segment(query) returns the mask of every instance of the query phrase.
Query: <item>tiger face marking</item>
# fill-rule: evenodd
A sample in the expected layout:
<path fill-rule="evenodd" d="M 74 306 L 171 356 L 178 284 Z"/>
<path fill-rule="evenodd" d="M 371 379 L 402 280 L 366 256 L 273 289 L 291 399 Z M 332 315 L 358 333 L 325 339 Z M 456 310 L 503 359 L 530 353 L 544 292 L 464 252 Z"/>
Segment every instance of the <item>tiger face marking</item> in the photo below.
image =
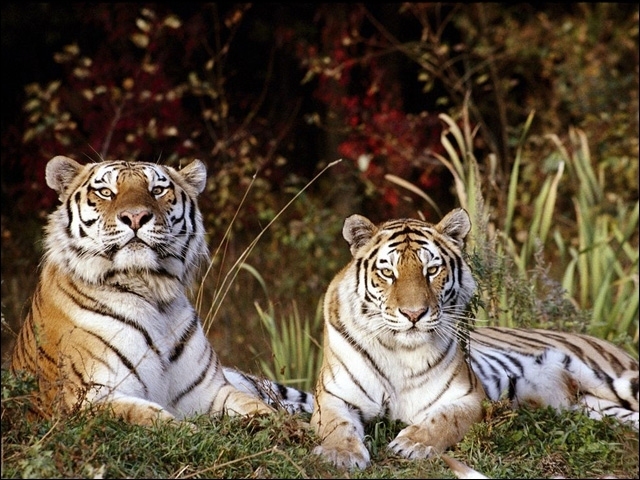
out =
<path fill-rule="evenodd" d="M 346 219 L 343 231 L 346 240 L 351 244 L 355 262 L 359 263 L 362 276 L 355 290 L 365 301 L 362 322 L 369 322 L 368 328 L 374 331 L 379 342 L 385 343 L 387 347 L 412 348 L 430 341 L 439 341 L 433 337 L 443 337 L 439 330 L 454 327 L 475 289 L 475 283 L 468 267 L 460 259 L 460 247 L 471 226 L 466 215 L 453 216 L 438 226 L 432 226 L 416 220 L 406 219 L 390 222 L 377 229 L 363 217 L 355 215 Z M 375 230 L 375 241 L 364 242 L 365 239 L 371 239 Z"/>
<path fill-rule="evenodd" d="M 163 275 L 185 285 L 192 280 L 195 268 L 207 255 L 201 216 L 197 206 L 189 200 L 201 193 L 206 183 L 206 169 L 203 163 L 197 160 L 180 171 L 150 163 L 115 161 L 74 167 L 67 164 L 67 158 L 58 156 L 52 159 L 47 166 L 46 177 L 49 186 L 58 193 L 65 209 L 58 209 L 54 214 L 59 221 L 50 222 L 47 233 L 47 253 L 60 265 L 89 282 L 98 283 L 136 272 Z"/>

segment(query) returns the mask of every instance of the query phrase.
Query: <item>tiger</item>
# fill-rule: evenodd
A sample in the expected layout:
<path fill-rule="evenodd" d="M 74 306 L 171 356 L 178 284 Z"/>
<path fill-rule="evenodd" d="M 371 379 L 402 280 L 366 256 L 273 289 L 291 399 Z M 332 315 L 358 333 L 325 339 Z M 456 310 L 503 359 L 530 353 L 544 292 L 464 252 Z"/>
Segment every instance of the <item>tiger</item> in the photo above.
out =
<path fill-rule="evenodd" d="M 436 457 L 461 440 L 473 425 L 483 419 L 485 402 L 509 399 L 515 407 L 526 405 L 534 407 L 583 408 L 596 419 L 609 414 L 638 428 L 638 361 L 614 344 L 585 335 L 519 328 L 477 327 L 467 334 L 470 322 L 468 305 L 476 291 L 476 282 L 464 254 L 465 242 L 471 227 L 469 215 L 463 208 L 454 208 L 436 224 L 409 218 L 392 219 L 377 225 L 364 216 L 356 214 L 346 218 L 342 232 L 353 258 L 333 278 L 326 290 L 323 306 L 323 359 L 317 380 L 311 424 L 319 440 L 313 452 L 341 469 L 364 469 L 370 464 L 370 455 L 364 443 L 365 425 L 380 418 L 398 421 L 405 425 L 387 447 L 395 455 L 411 459 Z"/>
<path fill-rule="evenodd" d="M 32 414 L 51 418 L 54 414 L 68 415 L 85 408 L 108 409 L 127 422 L 149 426 L 157 422 L 183 422 L 196 415 L 253 415 L 270 414 L 281 407 L 290 412 L 312 412 L 312 397 L 308 393 L 222 365 L 203 329 L 201 320 L 187 296 L 187 289 L 195 279 L 196 271 L 208 257 L 203 218 L 196 199 L 206 186 L 207 170 L 203 161 L 194 160 L 182 169 L 141 161 L 105 160 L 83 165 L 68 157 L 60 155 L 48 160 L 45 173 L 46 184 L 58 194 L 60 203 L 49 216 L 44 234 L 44 252 L 37 284 L 30 308 L 16 339 L 9 369 L 17 375 L 23 372 L 37 379 L 37 398 Z"/>

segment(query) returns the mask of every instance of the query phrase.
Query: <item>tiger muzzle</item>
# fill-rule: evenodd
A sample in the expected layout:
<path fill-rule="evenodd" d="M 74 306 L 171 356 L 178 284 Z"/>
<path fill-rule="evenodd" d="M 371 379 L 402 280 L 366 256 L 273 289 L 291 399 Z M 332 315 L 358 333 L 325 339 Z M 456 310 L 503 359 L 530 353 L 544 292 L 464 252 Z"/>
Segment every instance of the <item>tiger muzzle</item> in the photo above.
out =
<path fill-rule="evenodd" d="M 428 308 L 413 309 L 403 308 L 399 308 L 400 313 L 410 320 L 415 325 L 424 315 L 428 310 Z"/>
<path fill-rule="evenodd" d="M 132 230 L 136 231 L 151 220 L 153 218 L 153 214 L 147 209 L 144 209 L 139 211 L 129 211 L 127 210 L 120 213 L 118 215 L 119 220 L 123 222 L 125 225 L 129 226 Z"/>

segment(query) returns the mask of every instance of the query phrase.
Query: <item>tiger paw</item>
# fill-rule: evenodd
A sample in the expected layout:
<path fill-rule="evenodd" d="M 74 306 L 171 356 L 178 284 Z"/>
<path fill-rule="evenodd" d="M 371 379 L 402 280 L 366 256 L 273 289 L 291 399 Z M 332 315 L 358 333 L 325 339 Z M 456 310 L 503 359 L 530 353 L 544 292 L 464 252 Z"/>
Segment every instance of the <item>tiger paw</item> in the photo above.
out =
<path fill-rule="evenodd" d="M 353 468 L 364 469 L 369 465 L 370 459 L 369 453 L 363 443 L 358 441 L 359 445 L 353 444 L 354 448 L 334 447 L 330 447 L 323 445 L 318 446 L 314 448 L 313 453 L 321 456 L 327 461 L 331 463 L 338 468 L 345 469 L 355 469 Z"/>
<path fill-rule="evenodd" d="M 423 459 L 432 457 L 437 452 L 435 446 L 427 444 L 426 438 L 421 438 L 421 433 L 425 433 L 422 428 L 415 426 L 411 426 L 402 430 L 398 435 L 387 447 L 396 454 L 411 459 Z"/>

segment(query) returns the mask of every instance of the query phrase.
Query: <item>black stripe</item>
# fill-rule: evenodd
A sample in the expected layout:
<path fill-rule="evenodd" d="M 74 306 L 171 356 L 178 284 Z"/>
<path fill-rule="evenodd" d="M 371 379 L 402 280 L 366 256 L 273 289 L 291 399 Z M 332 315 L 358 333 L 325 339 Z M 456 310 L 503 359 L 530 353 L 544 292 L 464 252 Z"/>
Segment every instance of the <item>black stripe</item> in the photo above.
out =
<path fill-rule="evenodd" d="M 148 347 L 156 354 L 160 355 L 158 348 L 157 348 L 147 330 L 143 328 L 140 324 L 133 320 L 131 320 L 116 313 L 107 305 L 94 298 L 87 295 L 80 290 L 75 283 L 69 281 L 69 285 L 73 288 L 73 292 L 68 291 L 62 284 L 58 284 L 59 289 L 64 293 L 79 307 L 87 311 L 100 315 L 109 317 L 138 331 L 143 336 Z M 89 305 L 90 301 L 94 305 Z"/>
<path fill-rule="evenodd" d="M 190 224 L 189 227 L 192 232 L 196 230 L 195 223 L 195 205 L 192 204 L 189 198 L 184 191 L 181 192 L 183 204 L 183 213 L 180 219 L 184 221 L 181 229 L 180 234 L 186 240 L 182 250 L 180 254 L 180 259 L 186 259 L 187 254 L 191 246 L 192 240 L 193 235 L 188 235 L 189 230 L 187 228 L 187 220 L 185 217 L 185 209 L 190 206 L 189 219 Z"/>
<path fill-rule="evenodd" d="M 632 397 L 637 397 L 639 393 L 639 381 L 638 377 L 636 377 L 632 379 L 631 378 L 629 387 L 630 387 Z"/>
<path fill-rule="evenodd" d="M 355 278 L 355 292 L 359 291 L 360 287 L 360 281 L 361 283 L 359 272 L 361 271 L 363 260 L 360 258 L 356 259 L 355 260 L 355 273 L 356 271 Z"/>
<path fill-rule="evenodd" d="M 414 379 L 429 373 L 432 369 L 438 365 L 449 355 L 452 348 L 456 350 L 458 349 L 458 345 L 454 338 L 450 338 L 448 344 L 440 356 L 436 359 L 434 363 L 428 362 L 426 368 L 413 374 L 410 378 L 414 378 Z"/>
<path fill-rule="evenodd" d="M 277 388 L 280 396 L 283 399 L 288 399 L 289 395 L 289 388 L 277 382 L 274 382 L 274 384 Z"/>
<path fill-rule="evenodd" d="M 296 390 L 298 395 L 298 397 L 297 401 L 300 403 L 306 404 L 308 402 L 310 395 L 310 394 L 304 391 L 300 390 Z"/>
<path fill-rule="evenodd" d="M 492 361 L 500 366 L 503 370 L 496 369 L 495 371 L 499 373 L 507 373 L 522 376 L 524 373 L 524 368 L 521 362 L 506 353 L 502 353 L 502 356 L 493 355 L 489 353 L 484 353 L 482 356 L 483 359 L 487 361 Z M 518 372 L 515 372 L 508 364 L 503 361 L 503 357 L 510 361 L 513 367 L 517 368 Z"/>
<path fill-rule="evenodd" d="M 211 370 L 213 363 L 215 357 L 213 349 L 209 346 L 208 353 L 208 359 L 207 363 L 205 367 L 194 381 L 192 381 L 190 385 L 177 394 L 170 402 L 171 406 L 174 407 L 181 401 L 181 399 L 191 392 L 203 382 L 207 375 Z"/>
<path fill-rule="evenodd" d="M 99 335 L 91 331 L 81 328 L 81 330 L 101 341 L 102 343 L 117 355 L 120 360 L 130 371 L 136 378 L 143 387 L 146 395 L 148 391 L 148 387 L 147 386 L 138 373 L 135 367 L 129 359 L 117 348 L 115 346 Z M 106 365 L 107 364 L 102 358 L 102 363 Z"/>
<path fill-rule="evenodd" d="M 85 380 L 84 376 L 78 367 L 75 362 L 71 362 L 70 366 L 72 371 L 76 376 L 82 387 L 85 393 L 88 391 L 91 386 L 92 385 L 96 385 L 98 384 L 91 384 Z"/>
<path fill-rule="evenodd" d="M 375 400 L 371 397 L 367 391 L 363 386 L 358 379 L 350 369 L 334 351 L 335 357 L 343 368 L 348 374 L 350 379 L 351 379 L 352 383 L 356 385 L 364 395 L 366 398 L 375 403 Z"/>
<path fill-rule="evenodd" d="M 323 389 L 325 393 L 334 397 L 342 401 L 352 413 L 355 413 L 358 417 L 360 425 L 361 425 L 366 421 L 370 420 L 370 418 L 365 417 L 363 411 L 359 407 L 352 403 L 346 400 L 338 394 L 330 390 L 327 385 L 323 381 Z M 373 415 L 371 418 L 373 418 L 377 415 Z M 345 423 L 351 424 L 351 422 L 345 422 Z"/>
<path fill-rule="evenodd" d="M 515 380 L 510 376 L 507 377 L 508 381 L 508 384 L 507 397 L 510 401 L 516 398 L 517 393 L 516 390 L 516 386 L 517 380 Z"/>
<path fill-rule="evenodd" d="M 142 294 L 131 289 L 126 285 L 123 285 L 119 283 L 111 283 L 110 286 L 118 291 L 122 293 L 130 294 L 138 296 L 138 297 L 146 300 L 146 297 Z"/>
<path fill-rule="evenodd" d="M 626 370 L 626 367 L 621 363 L 619 358 L 608 351 L 602 348 L 602 345 L 596 341 L 596 340 L 586 336 L 581 336 L 580 338 L 587 343 L 603 357 L 610 365 L 618 375 L 622 372 Z"/>
<path fill-rule="evenodd" d="M 381 369 L 362 345 L 355 340 L 344 328 L 344 324 L 332 324 L 336 330 L 342 337 L 346 339 L 348 343 L 358 351 L 367 362 L 372 370 L 373 370 L 382 378 L 388 382 L 388 378 L 384 374 Z"/>
<path fill-rule="evenodd" d="M 169 272 L 163 268 L 159 268 L 154 270 L 149 270 L 145 273 L 151 274 L 164 279 L 175 280 L 181 281 L 181 278 Z M 124 273 L 120 270 L 110 269 L 104 273 L 102 278 L 104 282 L 109 282 L 114 276 Z"/>
<path fill-rule="evenodd" d="M 451 374 L 443 388 L 441 389 L 432 401 L 427 404 L 422 406 L 415 414 L 414 417 L 418 416 L 420 412 L 424 412 L 430 409 L 450 388 L 452 382 L 458 375 L 460 371 L 457 370 Z M 430 393 L 434 393 L 431 390 Z"/>
<path fill-rule="evenodd" d="M 400 236 L 406 235 L 411 233 L 416 234 L 421 236 L 422 232 L 417 231 L 413 228 L 407 225 L 405 225 L 399 230 L 393 231 L 393 232 L 387 239 L 386 243 L 388 244 Z M 402 241 L 400 241 L 396 243 L 402 243 Z M 385 231 L 387 231 L 387 229 L 385 226 Z"/>
<path fill-rule="evenodd" d="M 72 229 L 71 231 L 71 226 L 73 219 L 73 212 L 71 207 L 73 203 L 73 199 L 70 195 L 65 202 L 65 207 L 67 215 L 67 224 L 65 230 L 68 238 L 73 238 Z M 75 195 L 79 195 L 79 193 Z"/>
<path fill-rule="evenodd" d="M 172 363 L 176 362 L 182 354 L 186 345 L 197 331 L 199 324 L 199 319 L 196 313 L 194 312 L 190 323 L 187 328 L 183 333 L 180 338 L 178 342 L 174 347 L 169 357 L 169 362 Z"/>

